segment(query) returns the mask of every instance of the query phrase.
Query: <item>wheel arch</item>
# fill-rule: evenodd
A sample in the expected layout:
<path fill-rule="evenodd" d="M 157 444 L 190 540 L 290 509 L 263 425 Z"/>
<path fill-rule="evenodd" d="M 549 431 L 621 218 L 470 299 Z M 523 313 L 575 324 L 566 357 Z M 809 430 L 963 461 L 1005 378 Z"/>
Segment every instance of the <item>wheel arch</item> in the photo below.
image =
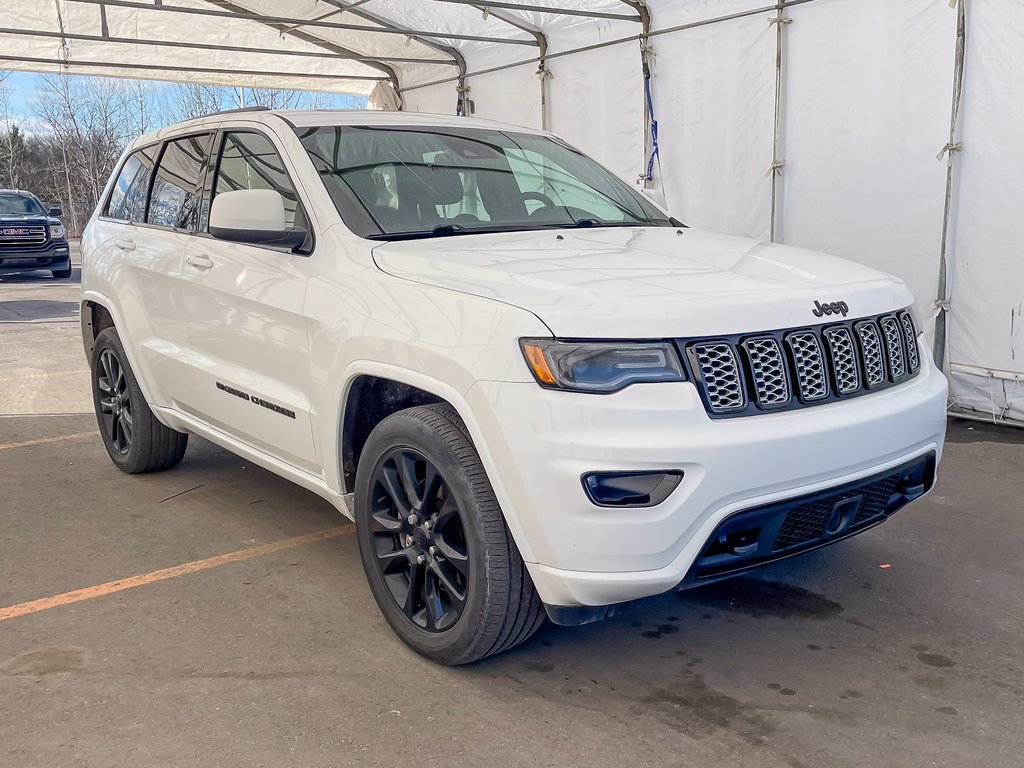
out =
<path fill-rule="evenodd" d="M 390 414 L 408 407 L 429 403 L 445 403 L 458 414 L 481 460 L 506 522 L 524 561 L 537 562 L 506 490 L 480 423 L 464 394 L 452 385 L 419 372 L 388 364 L 366 361 L 350 367 L 343 389 L 337 429 L 337 457 L 342 493 L 353 494 L 355 475 L 360 455 L 354 446 L 362 447 L 374 426 Z M 361 426 L 365 434 L 354 430 L 360 427 L 358 412 L 374 393 L 373 387 L 379 387 L 391 400 L 383 405 L 376 405 Z M 354 500 L 350 508 L 354 514 Z M 378 385 L 375 381 L 387 382 Z"/>
<path fill-rule="evenodd" d="M 143 372 L 138 364 L 135 348 L 131 341 L 131 333 L 116 307 L 115 303 L 106 296 L 94 291 L 83 292 L 80 304 L 80 318 L 84 353 L 90 366 L 95 340 L 101 331 L 109 327 L 114 328 L 123 345 L 126 356 L 147 403 L 152 403 L 149 385 Z"/>

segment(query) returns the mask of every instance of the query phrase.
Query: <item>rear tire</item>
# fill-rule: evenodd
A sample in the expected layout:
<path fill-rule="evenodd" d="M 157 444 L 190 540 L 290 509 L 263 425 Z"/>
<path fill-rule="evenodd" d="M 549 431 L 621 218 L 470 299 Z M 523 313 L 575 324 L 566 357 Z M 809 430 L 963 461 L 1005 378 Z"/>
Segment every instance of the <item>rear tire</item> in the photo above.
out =
<path fill-rule="evenodd" d="M 58 279 L 66 279 L 72 276 L 73 269 L 69 266 L 67 269 L 55 270 L 51 270 L 52 277 Z"/>
<path fill-rule="evenodd" d="M 545 611 L 509 531 L 477 453 L 458 414 L 447 404 L 433 404 L 399 411 L 383 420 L 371 433 L 363 449 L 357 470 L 355 508 L 360 553 L 372 594 L 385 619 L 400 638 L 417 653 L 444 665 L 467 664 L 506 650 L 528 639 L 544 623 Z"/>
<path fill-rule="evenodd" d="M 95 411 L 104 445 L 113 463 L 124 472 L 132 474 L 165 470 L 177 465 L 182 459 L 187 448 L 188 435 L 166 427 L 157 420 L 148 406 L 129 363 L 122 344 L 114 328 L 106 328 L 97 335 L 91 358 L 92 387 Z"/>

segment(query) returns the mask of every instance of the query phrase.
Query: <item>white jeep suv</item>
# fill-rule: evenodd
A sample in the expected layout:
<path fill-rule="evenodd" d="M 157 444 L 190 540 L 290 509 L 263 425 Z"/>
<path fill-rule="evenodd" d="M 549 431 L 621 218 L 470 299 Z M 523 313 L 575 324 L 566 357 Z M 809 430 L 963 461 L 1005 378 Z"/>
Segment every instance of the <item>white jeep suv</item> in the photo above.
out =
<path fill-rule="evenodd" d="M 82 320 L 102 438 L 115 465 L 130 473 L 167 469 L 182 460 L 189 432 L 200 435 L 326 498 L 354 522 L 372 596 L 397 634 L 419 653 L 447 665 L 470 662 L 521 643 L 548 617 L 563 625 L 603 619 L 628 601 L 702 583 L 831 543 L 873 527 L 932 487 L 944 439 L 946 384 L 917 333 L 908 288 L 890 276 L 824 254 L 687 228 L 578 151 L 546 133 L 479 120 L 415 114 L 247 111 L 199 118 L 137 139 L 121 161 L 83 238 Z"/>

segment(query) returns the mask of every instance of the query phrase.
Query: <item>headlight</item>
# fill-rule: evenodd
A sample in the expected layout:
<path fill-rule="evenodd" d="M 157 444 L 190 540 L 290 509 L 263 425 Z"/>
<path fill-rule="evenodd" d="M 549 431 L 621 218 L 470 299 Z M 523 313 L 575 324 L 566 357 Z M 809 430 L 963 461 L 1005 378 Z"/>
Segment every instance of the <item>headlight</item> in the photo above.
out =
<path fill-rule="evenodd" d="M 526 360 L 538 383 L 545 387 L 582 392 L 611 393 L 638 382 L 685 381 L 685 374 L 674 346 L 668 342 L 565 342 L 552 339 L 521 339 L 520 344 Z"/>
<path fill-rule="evenodd" d="M 50 239 L 65 239 L 67 232 L 65 226 L 62 224 L 51 224 L 49 227 L 49 233 Z"/>

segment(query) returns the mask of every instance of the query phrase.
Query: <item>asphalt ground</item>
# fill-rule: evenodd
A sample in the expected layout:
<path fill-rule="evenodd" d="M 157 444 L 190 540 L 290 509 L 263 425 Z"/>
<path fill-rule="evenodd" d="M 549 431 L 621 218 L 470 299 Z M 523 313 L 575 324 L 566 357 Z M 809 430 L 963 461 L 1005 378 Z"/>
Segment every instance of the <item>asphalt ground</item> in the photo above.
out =
<path fill-rule="evenodd" d="M 878 528 L 828 549 L 762 569 L 756 576 L 653 599 L 610 620 L 580 628 L 546 627 L 521 648 L 467 668 L 438 668 L 407 650 L 385 626 L 366 588 L 351 528 L 326 502 L 195 437 L 176 470 L 145 476 L 124 476 L 109 463 L 95 430 L 77 318 L 78 271 L 68 282 L 37 275 L 0 278 L 0 766 L 218 766 L 689 766 L 771 768 L 775 766 L 1020 766 L 1024 760 L 1024 499 L 1024 432 L 953 420 L 937 490 Z"/>

